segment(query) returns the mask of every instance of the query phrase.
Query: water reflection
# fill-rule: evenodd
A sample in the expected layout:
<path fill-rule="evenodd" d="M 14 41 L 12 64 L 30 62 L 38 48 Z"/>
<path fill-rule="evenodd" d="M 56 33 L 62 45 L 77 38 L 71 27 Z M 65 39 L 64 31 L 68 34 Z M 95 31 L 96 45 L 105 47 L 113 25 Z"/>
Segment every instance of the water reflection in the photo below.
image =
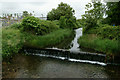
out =
<path fill-rule="evenodd" d="M 109 76 L 110 75 L 106 74 L 105 69 L 103 66 L 87 64 L 72 62 L 64 60 L 64 61 L 62 60 L 50 58 L 43 57 L 37 56 L 30 56 L 32 55 L 27 56 L 19 54 L 20 55 L 15 56 L 13 59 L 11 64 L 7 65 L 2 65 L 4 66 L 3 69 L 3 77 L 6 78 L 108 78 Z M 11 71 L 14 69 L 16 71 Z M 8 67 L 9 69 L 9 70 L 7 69 Z"/>

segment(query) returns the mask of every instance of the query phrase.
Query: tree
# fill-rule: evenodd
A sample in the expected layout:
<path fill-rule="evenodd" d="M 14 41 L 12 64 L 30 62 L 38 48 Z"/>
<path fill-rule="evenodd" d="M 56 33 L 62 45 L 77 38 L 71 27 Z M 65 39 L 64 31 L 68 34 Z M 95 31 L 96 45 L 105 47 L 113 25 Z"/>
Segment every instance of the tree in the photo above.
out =
<path fill-rule="evenodd" d="M 28 11 L 23 11 L 23 17 L 25 17 L 29 16 L 29 15 Z"/>
<path fill-rule="evenodd" d="M 120 2 L 108 2 L 107 5 L 106 12 L 107 16 L 106 20 L 107 20 L 109 24 L 113 24 L 120 25 Z"/>
<path fill-rule="evenodd" d="M 14 17 L 16 17 L 16 13 L 15 12 Z"/>
<path fill-rule="evenodd" d="M 62 2 L 59 4 L 58 5 L 57 9 L 52 9 L 47 15 L 47 19 L 50 20 L 59 20 L 61 16 L 65 16 L 65 18 L 69 19 L 70 18 L 74 15 L 75 11 L 72 7 L 69 7 L 71 6 L 67 4 Z"/>
<path fill-rule="evenodd" d="M 84 15 L 82 15 L 82 19 L 86 22 L 85 27 L 86 25 L 86 30 L 87 30 L 93 27 L 98 26 L 98 25 L 103 18 L 104 13 L 105 9 L 104 11 L 104 5 L 99 1 L 97 2 L 93 2 L 93 4 L 89 3 L 86 5 L 85 9 L 87 9 L 87 12 L 86 10 Z M 92 7 L 93 5 L 93 9 Z"/>
<path fill-rule="evenodd" d="M 66 28 L 66 20 L 65 16 L 61 16 L 59 21 L 60 27 L 61 28 Z"/>

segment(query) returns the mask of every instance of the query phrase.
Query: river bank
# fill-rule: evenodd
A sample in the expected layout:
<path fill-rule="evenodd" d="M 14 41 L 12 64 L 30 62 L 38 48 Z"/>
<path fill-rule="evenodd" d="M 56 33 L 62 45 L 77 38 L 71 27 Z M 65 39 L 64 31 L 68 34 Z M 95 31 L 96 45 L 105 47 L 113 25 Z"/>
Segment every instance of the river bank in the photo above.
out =
<path fill-rule="evenodd" d="M 47 55 L 43 52 L 45 51 L 39 52 L 34 52 L 34 51 L 23 54 L 17 54 L 12 57 L 9 63 L 4 62 L 2 63 L 3 69 L 3 78 L 119 78 L 120 74 L 119 76 L 120 67 L 119 65 L 115 66 L 110 65 L 110 68 L 109 65 L 105 65 L 103 66 L 95 64 L 94 65 L 91 63 L 96 63 L 97 61 L 96 62 L 90 61 L 87 62 L 85 61 L 90 59 L 88 58 L 85 59 L 87 60 L 80 62 L 76 59 L 76 60 L 70 58 L 80 58 L 81 60 L 80 56 L 80 55 L 74 53 L 70 53 L 70 55 L 64 51 L 62 52 L 67 54 L 64 56 L 68 55 L 68 58 L 70 59 L 59 59 L 58 60 L 59 55 L 62 55 L 60 52 L 56 51 L 58 53 L 55 53 L 51 50 L 48 54 L 56 56 L 56 57 L 55 59 L 54 57 L 47 57 Z M 73 41 L 70 42 L 73 42 L 72 45 L 75 45 L 76 43 L 77 38 L 81 37 L 79 36 L 80 37 L 75 37 Z M 79 46 L 80 45 L 72 46 L 70 47 L 73 48 L 73 51 L 77 49 Z M 46 56 L 41 56 L 39 55 L 43 54 Z M 91 59 L 94 59 L 96 57 L 91 57 Z M 84 57 L 83 57 L 81 56 L 82 58 L 86 58 Z M 70 52 L 70 49 L 66 49 L 69 50 Z M 34 54 L 31 53 L 33 52 Z M 55 54 L 60 54 L 58 55 Z M 104 58 L 103 61 L 104 63 Z M 111 75 L 114 74 L 116 75 Z M 77 34 L 76 36 L 78 36 Z M 64 48 L 63 50 L 65 50 Z M 80 50 L 79 52 L 81 52 Z M 84 53 L 83 55 L 85 55 Z M 95 55 L 94 53 L 93 55 Z M 97 53 L 96 55 L 98 55 Z M 98 57 L 97 59 L 99 59 Z M 80 31 L 81 33 L 81 30 Z M 70 46 L 70 43 L 69 44 Z M 71 57 L 70 56 L 71 54 Z M 88 64 L 89 63 L 91 64 Z"/>
<path fill-rule="evenodd" d="M 7 59 L 13 55 L 18 53 L 20 49 L 21 49 L 26 46 L 27 47 L 35 48 L 39 48 L 52 47 L 50 46 L 55 47 L 53 46 L 57 45 L 57 47 L 64 47 L 62 46 L 65 44 L 68 46 L 63 46 L 66 47 L 67 47 L 71 44 L 69 44 L 72 40 L 72 39 L 74 36 L 73 31 L 69 29 L 61 29 L 55 30 L 55 31 L 45 35 L 41 36 L 34 35 L 30 33 L 24 32 L 22 32 L 18 29 L 16 29 L 12 27 L 8 27 L 4 28 L 0 28 L 2 31 L 2 33 L 0 35 L 2 35 L 2 44 L 3 51 L 2 55 L 4 60 L 4 58 Z M 68 39 L 69 37 L 69 41 L 65 41 L 67 37 Z M 64 42 L 64 44 L 59 45 L 62 42 Z"/>

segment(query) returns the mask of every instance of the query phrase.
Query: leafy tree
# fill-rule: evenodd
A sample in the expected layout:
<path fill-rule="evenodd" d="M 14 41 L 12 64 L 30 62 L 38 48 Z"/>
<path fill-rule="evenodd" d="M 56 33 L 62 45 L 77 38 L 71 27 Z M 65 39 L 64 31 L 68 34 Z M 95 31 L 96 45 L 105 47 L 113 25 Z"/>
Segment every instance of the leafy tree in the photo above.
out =
<path fill-rule="evenodd" d="M 28 11 L 23 11 L 23 17 L 28 17 L 29 15 Z"/>
<path fill-rule="evenodd" d="M 67 27 L 70 28 L 78 28 L 77 25 L 76 21 L 76 17 L 73 16 L 67 20 Z"/>
<path fill-rule="evenodd" d="M 120 2 L 108 2 L 107 5 L 106 14 L 109 16 L 105 19 L 107 20 L 109 24 L 113 24 L 120 25 Z"/>
<path fill-rule="evenodd" d="M 66 25 L 66 20 L 65 16 L 61 16 L 59 21 L 60 27 L 60 28 L 64 28 L 68 25 Z"/>
<path fill-rule="evenodd" d="M 59 3 L 57 9 L 52 9 L 47 15 L 47 19 L 50 20 L 59 20 L 61 16 L 64 16 L 68 19 L 72 17 L 74 15 L 75 11 L 72 7 L 69 7 L 71 6 L 65 3 L 61 2 L 60 5 Z"/>
<path fill-rule="evenodd" d="M 104 6 L 100 1 L 98 2 L 93 2 L 93 4 L 89 3 L 86 5 L 85 9 L 87 9 L 87 12 L 86 10 L 84 15 L 82 15 L 82 19 L 86 22 L 85 27 L 86 25 L 86 30 L 87 30 L 93 27 L 98 26 L 98 25 L 103 18 L 104 13 L 105 9 L 104 11 Z"/>

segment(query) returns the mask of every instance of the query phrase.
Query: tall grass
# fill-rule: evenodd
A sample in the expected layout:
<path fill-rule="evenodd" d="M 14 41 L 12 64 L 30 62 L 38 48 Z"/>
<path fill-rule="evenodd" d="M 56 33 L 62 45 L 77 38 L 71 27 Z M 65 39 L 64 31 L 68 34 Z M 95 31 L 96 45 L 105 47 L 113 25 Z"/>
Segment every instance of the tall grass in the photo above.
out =
<path fill-rule="evenodd" d="M 0 37 L 0 39 L 1 37 L 0 42 L 2 38 L 2 53 L 3 59 L 6 59 L 13 56 L 14 54 L 18 53 L 19 50 L 26 46 L 26 47 L 39 48 L 43 48 L 52 46 L 62 42 L 64 39 L 69 37 L 73 34 L 72 30 L 68 29 L 59 29 L 55 31 L 45 35 L 39 36 L 41 35 L 35 35 L 31 33 L 25 32 L 21 32 L 20 29 L 14 28 L 13 28 L 16 24 L 12 27 L 1 28 L 0 31 L 2 30 L 2 34 L 0 34 L 1 35 L 3 36 Z"/>
<path fill-rule="evenodd" d="M 26 41 L 24 45 L 24 46 L 28 47 L 37 48 L 43 48 L 53 46 L 59 43 L 60 43 L 66 38 L 70 37 L 72 34 L 73 36 L 73 34 L 72 30 L 68 29 L 59 29 L 55 31 L 50 33 L 51 34 L 48 34 L 43 36 L 39 36 L 27 33 L 26 34 Z"/>
<path fill-rule="evenodd" d="M 3 58 L 6 57 L 11 56 L 15 53 L 18 53 L 19 49 L 21 49 L 23 45 L 24 39 L 23 35 L 20 31 L 20 30 L 9 27 L 5 28 L 1 28 L 2 30 L 2 54 Z"/>
<path fill-rule="evenodd" d="M 115 54 L 113 55 L 119 54 L 119 50 L 120 48 L 118 46 L 118 41 L 116 40 L 103 39 L 99 37 L 90 37 L 92 36 L 87 34 L 79 38 L 79 43 L 81 47 L 92 49 L 96 51 L 105 53 L 110 54 Z"/>

